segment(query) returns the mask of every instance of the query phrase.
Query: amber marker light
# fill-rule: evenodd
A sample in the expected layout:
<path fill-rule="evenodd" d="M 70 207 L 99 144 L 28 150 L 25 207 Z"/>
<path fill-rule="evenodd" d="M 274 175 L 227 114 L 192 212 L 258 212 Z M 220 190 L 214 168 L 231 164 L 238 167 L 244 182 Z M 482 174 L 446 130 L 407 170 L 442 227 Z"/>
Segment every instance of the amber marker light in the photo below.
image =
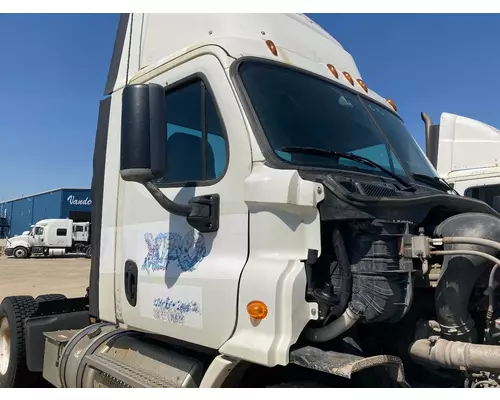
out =
<path fill-rule="evenodd" d="M 357 79 L 358 84 L 362 87 L 365 92 L 368 93 L 368 88 L 364 81 L 361 79 Z"/>
<path fill-rule="evenodd" d="M 339 77 L 339 75 L 336 68 L 331 64 L 328 64 L 327 66 L 331 73 L 338 79 Z"/>
<path fill-rule="evenodd" d="M 351 75 L 347 72 L 343 72 L 343 74 L 348 81 L 354 86 L 354 81 Z"/>
<path fill-rule="evenodd" d="M 262 320 L 266 317 L 268 313 L 268 309 L 265 303 L 255 300 L 250 302 L 249 302 L 247 306 L 247 312 L 249 316 L 253 319 L 258 320 Z"/>
<path fill-rule="evenodd" d="M 265 42 L 267 46 L 271 52 L 274 56 L 278 56 L 278 52 L 277 48 L 274 43 L 270 40 L 268 40 Z"/>
<path fill-rule="evenodd" d="M 386 100 L 389 105 L 390 105 L 397 113 L 398 109 L 394 101 L 390 99 L 388 99 Z"/>

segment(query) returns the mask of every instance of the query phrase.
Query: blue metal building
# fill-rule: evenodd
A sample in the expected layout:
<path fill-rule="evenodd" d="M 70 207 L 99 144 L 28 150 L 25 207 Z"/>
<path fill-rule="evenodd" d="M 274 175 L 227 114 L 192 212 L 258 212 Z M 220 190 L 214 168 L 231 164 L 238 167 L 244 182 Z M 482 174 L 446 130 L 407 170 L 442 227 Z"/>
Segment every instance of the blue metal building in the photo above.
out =
<path fill-rule="evenodd" d="M 30 226 L 43 219 L 52 218 L 68 218 L 72 219 L 76 222 L 91 222 L 91 189 L 78 189 L 62 188 L 15 199 L 0 203 L 0 218 L 4 218 L 9 228 L 0 230 L 0 235 L 6 231 L 9 237 L 20 234 L 24 231 L 29 230 Z"/>

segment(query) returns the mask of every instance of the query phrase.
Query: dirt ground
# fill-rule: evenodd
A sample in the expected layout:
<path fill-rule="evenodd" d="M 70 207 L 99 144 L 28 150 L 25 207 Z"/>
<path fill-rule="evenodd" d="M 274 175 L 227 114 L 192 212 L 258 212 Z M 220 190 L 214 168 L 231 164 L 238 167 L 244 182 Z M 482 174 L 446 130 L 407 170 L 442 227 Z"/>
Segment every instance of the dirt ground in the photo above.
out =
<path fill-rule="evenodd" d="M 3 255 L 0 259 L 0 302 L 5 297 L 13 295 L 30 295 L 35 297 L 41 294 L 46 294 L 57 293 L 66 295 L 68 297 L 80 297 L 85 295 L 85 291 L 88 286 L 90 269 L 90 259 L 82 258 L 38 258 L 20 259 L 8 258 Z"/>

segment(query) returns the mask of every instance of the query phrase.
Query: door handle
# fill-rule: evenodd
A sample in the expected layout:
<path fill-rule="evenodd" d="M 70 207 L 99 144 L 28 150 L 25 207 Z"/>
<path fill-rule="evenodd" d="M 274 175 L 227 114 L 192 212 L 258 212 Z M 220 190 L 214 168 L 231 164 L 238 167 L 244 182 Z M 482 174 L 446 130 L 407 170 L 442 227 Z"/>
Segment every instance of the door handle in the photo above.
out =
<path fill-rule="evenodd" d="M 128 303 L 133 307 L 135 307 L 137 302 L 138 274 L 138 270 L 137 265 L 133 260 L 128 260 L 125 262 L 124 275 L 124 281 L 125 293 Z"/>

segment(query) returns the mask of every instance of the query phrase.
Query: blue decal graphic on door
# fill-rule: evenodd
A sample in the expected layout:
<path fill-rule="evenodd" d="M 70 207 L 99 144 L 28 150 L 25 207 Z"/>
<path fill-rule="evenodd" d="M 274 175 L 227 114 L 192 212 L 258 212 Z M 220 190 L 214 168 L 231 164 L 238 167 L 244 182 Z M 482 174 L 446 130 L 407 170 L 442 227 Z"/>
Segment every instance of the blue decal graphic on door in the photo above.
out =
<path fill-rule="evenodd" d="M 154 237 L 152 233 L 147 232 L 144 236 L 148 248 L 148 252 L 145 258 L 141 269 L 147 271 L 165 271 L 171 266 L 176 265 L 184 272 L 189 272 L 194 271 L 206 255 L 206 245 L 204 236 L 196 231 L 192 230 L 187 233 L 183 237 L 177 233 L 159 233 Z"/>
<path fill-rule="evenodd" d="M 155 298 L 153 305 L 153 317 L 155 320 L 159 320 L 177 324 L 185 324 L 185 319 L 187 314 L 193 313 L 201 315 L 201 309 L 199 304 L 194 301 L 175 301 L 168 297 L 166 299 L 160 298 Z"/>

